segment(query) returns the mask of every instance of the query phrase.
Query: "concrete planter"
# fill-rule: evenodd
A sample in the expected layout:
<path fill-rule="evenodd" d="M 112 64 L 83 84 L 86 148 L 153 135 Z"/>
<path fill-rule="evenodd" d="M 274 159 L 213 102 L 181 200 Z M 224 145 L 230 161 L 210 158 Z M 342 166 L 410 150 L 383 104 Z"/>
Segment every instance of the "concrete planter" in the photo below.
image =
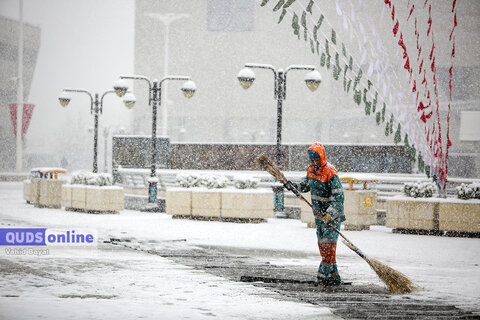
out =
<path fill-rule="evenodd" d="M 65 180 L 55 179 L 40 179 L 40 186 L 39 184 L 40 189 L 39 200 L 37 206 L 43 207 L 54 208 L 61 208 L 61 186 L 67 182 Z"/>
<path fill-rule="evenodd" d="M 459 200 L 445 201 L 439 201 L 439 229 L 443 231 L 473 232 L 480 233 L 480 200 Z"/>
<path fill-rule="evenodd" d="M 302 200 L 300 204 L 301 208 L 301 212 L 300 219 L 302 222 L 307 223 L 308 227 L 316 227 L 315 222 L 315 217 L 313 212 L 310 206 L 309 206 L 303 201 Z M 302 195 L 310 202 L 311 202 L 311 194 L 309 193 L 303 193 Z"/>
<path fill-rule="evenodd" d="M 97 186 L 86 186 L 86 205 L 85 207 L 86 211 L 105 211 L 107 212 L 120 211 L 124 209 L 124 197 L 123 188 L 114 186 L 101 187 Z"/>
<path fill-rule="evenodd" d="M 268 189 L 244 189 L 246 190 L 230 189 L 178 188 L 173 188 L 166 191 L 166 213 L 174 215 L 201 217 L 243 219 L 262 219 L 273 218 L 273 193 Z"/>
<path fill-rule="evenodd" d="M 71 208 L 72 206 L 72 190 L 73 186 L 69 184 L 63 184 L 61 190 L 61 206 L 67 208 Z"/>
<path fill-rule="evenodd" d="M 171 189 L 167 189 L 165 196 L 166 206 L 166 213 L 168 214 L 175 215 L 192 216 L 192 190 L 185 188 L 173 188 Z"/>
<path fill-rule="evenodd" d="M 66 209 L 70 209 L 91 212 L 116 212 L 124 209 L 124 197 L 123 188 L 114 186 L 101 187 L 97 186 L 75 185 L 64 185 L 62 189 L 62 204 Z"/>
<path fill-rule="evenodd" d="M 429 230 L 438 230 L 438 210 L 439 198 L 417 198 L 396 197 L 387 200 L 386 207 L 386 226 L 391 228 L 406 229 Z"/>
<path fill-rule="evenodd" d="M 37 206 L 39 205 L 40 197 L 40 185 L 41 179 L 37 178 L 34 178 L 30 180 L 30 204 L 36 205 Z"/>
<path fill-rule="evenodd" d="M 23 198 L 27 203 L 31 203 L 31 181 L 29 180 L 24 180 L 23 183 Z"/>
<path fill-rule="evenodd" d="M 227 189 L 221 191 L 221 218 L 236 218 L 259 219 L 273 218 L 273 192 L 269 190 L 253 189 L 237 190 Z"/>
<path fill-rule="evenodd" d="M 344 223 L 344 228 L 347 230 L 358 230 L 369 229 L 370 225 L 376 224 L 377 219 L 376 206 L 376 202 L 377 195 L 376 191 L 368 190 L 344 190 L 344 208 L 346 219 Z"/>
<path fill-rule="evenodd" d="M 416 198 L 397 197 L 387 201 L 387 207 L 386 226 L 391 228 L 442 231 L 446 231 L 476 233 L 480 233 L 480 200 L 474 200 L 447 199 L 433 198 Z"/>
<path fill-rule="evenodd" d="M 86 206 L 86 186 L 82 185 L 70 185 L 71 191 L 71 206 L 68 208 L 80 210 L 85 210 Z"/>
<path fill-rule="evenodd" d="M 209 217 L 221 217 L 221 198 L 222 200 L 221 192 L 217 190 L 204 189 L 200 189 L 192 188 L 192 216 Z"/>

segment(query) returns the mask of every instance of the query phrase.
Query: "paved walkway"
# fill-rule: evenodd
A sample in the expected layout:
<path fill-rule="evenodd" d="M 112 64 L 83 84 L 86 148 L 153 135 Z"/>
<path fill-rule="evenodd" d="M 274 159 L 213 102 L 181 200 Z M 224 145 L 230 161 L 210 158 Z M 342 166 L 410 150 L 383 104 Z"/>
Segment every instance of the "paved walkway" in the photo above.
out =
<path fill-rule="evenodd" d="M 330 308 L 334 315 L 347 319 L 480 319 L 480 315 L 465 311 L 454 306 L 445 301 L 434 301 L 422 299 L 414 299 L 400 295 L 393 295 L 384 287 L 373 285 L 356 285 L 336 287 L 320 287 L 313 284 L 315 277 L 301 272 L 280 266 L 273 265 L 267 262 L 263 262 L 244 254 L 240 255 L 231 252 L 225 248 L 214 247 L 192 248 L 185 244 L 180 247 L 160 248 L 155 244 L 126 242 L 119 239 L 112 239 L 111 244 L 119 246 L 140 250 L 172 260 L 180 264 L 203 270 L 215 275 L 235 281 L 251 282 L 256 286 L 264 288 L 300 302 L 306 302 L 316 305 Z"/>

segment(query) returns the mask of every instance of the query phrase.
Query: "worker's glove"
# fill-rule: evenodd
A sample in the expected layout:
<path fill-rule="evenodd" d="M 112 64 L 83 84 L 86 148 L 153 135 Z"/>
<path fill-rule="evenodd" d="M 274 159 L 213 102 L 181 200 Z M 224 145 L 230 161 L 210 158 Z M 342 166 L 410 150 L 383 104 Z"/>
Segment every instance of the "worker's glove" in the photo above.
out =
<path fill-rule="evenodd" d="M 322 219 L 325 224 L 329 223 L 332 219 L 332 216 L 328 213 L 326 213 L 322 218 Z"/>
<path fill-rule="evenodd" d="M 300 196 L 300 194 L 296 187 L 295 186 L 291 181 L 287 181 L 286 185 L 285 183 L 284 185 L 286 189 L 292 192 L 298 197 Z"/>
<path fill-rule="evenodd" d="M 286 185 L 285 183 L 284 185 L 287 190 L 294 192 L 296 191 L 296 187 L 294 185 L 291 181 L 287 181 Z"/>

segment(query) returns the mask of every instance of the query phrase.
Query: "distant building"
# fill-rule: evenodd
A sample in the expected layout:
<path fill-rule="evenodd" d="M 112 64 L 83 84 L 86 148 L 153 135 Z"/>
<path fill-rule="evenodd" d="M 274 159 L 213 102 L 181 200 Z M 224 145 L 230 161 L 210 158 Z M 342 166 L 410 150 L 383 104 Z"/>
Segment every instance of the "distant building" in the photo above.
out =
<path fill-rule="evenodd" d="M 18 40 L 19 34 L 18 21 L 0 17 L 0 113 L 0 171 L 9 171 L 15 169 L 15 137 L 10 115 L 9 104 L 17 102 L 17 88 L 16 81 L 18 70 Z M 24 103 L 30 102 L 28 99 L 33 76 L 37 60 L 40 44 L 40 28 L 28 24 L 24 24 L 24 63 L 23 67 Z"/>
<path fill-rule="evenodd" d="M 385 137 L 384 126 L 375 125 L 375 116 L 365 117 L 364 105 L 357 106 L 352 99 L 352 94 L 345 94 L 341 80 L 335 81 L 329 71 L 320 66 L 319 56 L 312 54 L 309 44 L 293 35 L 291 24 L 292 18 L 287 16 L 281 24 L 277 23 L 281 10 L 272 13 L 272 8 L 278 1 L 270 1 L 264 9 L 258 0 L 199 0 L 175 1 L 136 0 L 135 16 L 135 73 L 161 79 L 164 75 L 166 33 L 168 29 L 168 75 L 190 75 L 198 87 L 194 97 L 187 101 L 180 92 L 181 83 L 169 81 L 167 100 L 161 102 L 168 105 L 168 135 L 172 142 L 237 142 L 274 143 L 276 134 L 276 102 L 273 95 L 273 76 L 269 70 L 254 70 L 256 79 L 252 87 L 246 91 L 239 86 L 236 76 L 247 62 L 270 64 L 277 68 L 284 68 L 296 64 L 312 64 L 318 68 L 323 79 L 319 89 L 312 94 L 303 83 L 304 71 L 291 71 L 288 76 L 287 98 L 283 106 L 283 142 L 306 144 L 316 140 L 328 143 L 378 144 L 392 143 L 392 136 Z M 474 119 L 480 119 L 480 72 L 478 19 L 480 15 L 480 2 L 457 2 L 457 15 L 468 24 L 457 27 L 455 32 L 457 51 L 455 62 L 450 133 L 453 146 L 450 150 L 449 172 L 451 176 L 480 177 L 480 127 Z M 151 110 L 147 105 L 147 90 L 144 83 L 135 82 L 136 105 L 133 134 L 149 134 L 151 129 Z M 345 39 L 356 59 L 360 60 L 355 38 L 349 41 L 343 30 L 342 19 L 337 16 L 336 1 L 322 1 L 321 5 L 331 23 L 338 29 L 337 38 Z M 441 39 L 448 39 L 447 29 L 438 24 L 450 11 L 452 1 L 443 0 L 435 3 L 435 29 L 436 35 L 437 51 L 441 52 Z M 448 59 L 438 59 L 437 64 L 442 117 L 446 118 L 446 106 L 448 102 Z M 378 35 L 394 51 L 399 45 L 393 42 L 390 26 Z M 163 130 L 161 108 L 158 113 L 158 134 Z M 176 19 L 166 29 L 168 13 Z M 368 15 L 368 10 L 358 11 L 358 16 Z M 365 6 L 372 6 L 374 2 L 363 2 Z"/>

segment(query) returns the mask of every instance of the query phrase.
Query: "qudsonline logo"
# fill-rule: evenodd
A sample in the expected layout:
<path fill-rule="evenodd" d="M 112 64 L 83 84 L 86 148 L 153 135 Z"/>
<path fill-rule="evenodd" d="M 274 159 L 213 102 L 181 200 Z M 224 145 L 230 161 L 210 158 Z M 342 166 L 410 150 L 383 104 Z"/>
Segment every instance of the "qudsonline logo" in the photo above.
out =
<path fill-rule="evenodd" d="M 0 228 L 0 246 L 58 246 L 89 247 L 96 246 L 97 242 L 97 235 L 95 231 L 91 230 L 85 230 L 71 229 L 65 230 L 45 228 Z"/>

